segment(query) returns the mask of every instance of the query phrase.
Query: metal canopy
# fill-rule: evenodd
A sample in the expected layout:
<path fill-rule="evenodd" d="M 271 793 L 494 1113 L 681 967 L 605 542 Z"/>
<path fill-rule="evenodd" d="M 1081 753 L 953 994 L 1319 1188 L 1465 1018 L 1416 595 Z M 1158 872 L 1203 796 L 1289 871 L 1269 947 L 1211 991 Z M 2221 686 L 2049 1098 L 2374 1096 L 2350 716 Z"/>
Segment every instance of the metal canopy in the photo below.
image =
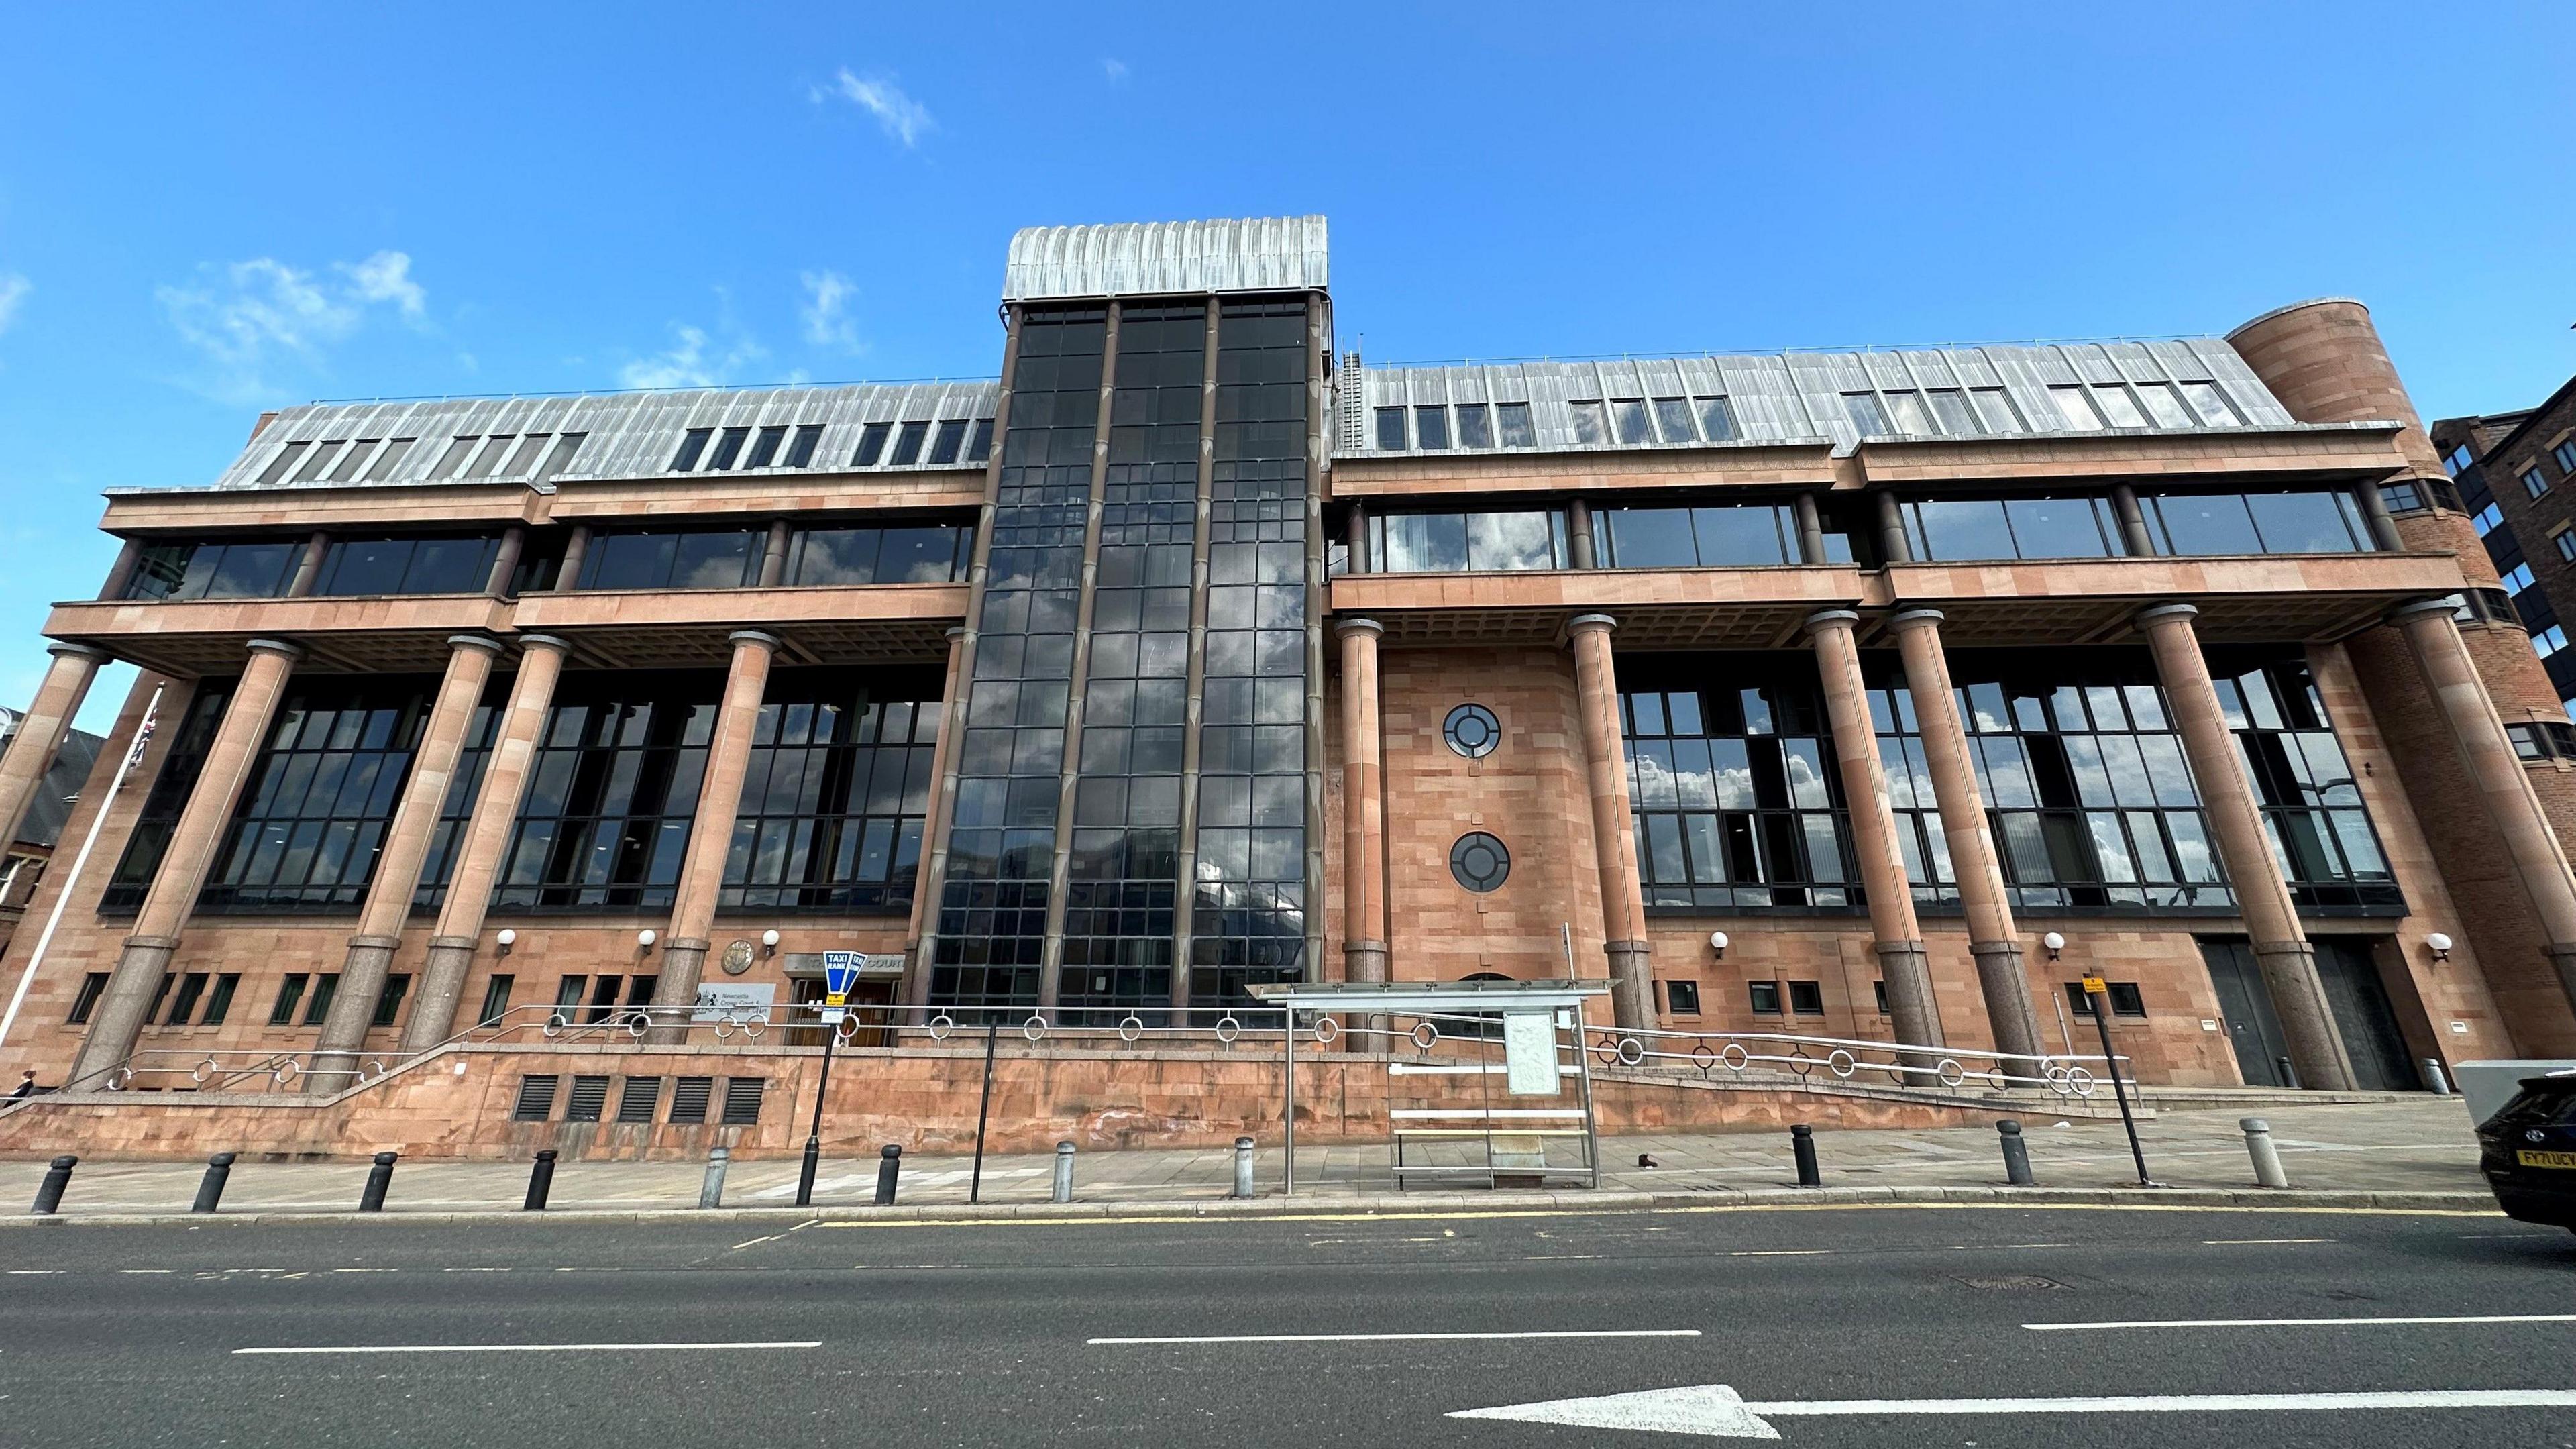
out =
<path fill-rule="evenodd" d="M 1373 1012 L 1460 1012 L 1518 1007 L 1541 1009 L 1581 1005 L 1585 1000 L 1609 994 L 1609 983 L 1564 979 L 1535 980 L 1384 983 L 1287 983 L 1251 985 L 1246 988 L 1258 1001 L 1292 1010 L 1359 1010 Z"/>

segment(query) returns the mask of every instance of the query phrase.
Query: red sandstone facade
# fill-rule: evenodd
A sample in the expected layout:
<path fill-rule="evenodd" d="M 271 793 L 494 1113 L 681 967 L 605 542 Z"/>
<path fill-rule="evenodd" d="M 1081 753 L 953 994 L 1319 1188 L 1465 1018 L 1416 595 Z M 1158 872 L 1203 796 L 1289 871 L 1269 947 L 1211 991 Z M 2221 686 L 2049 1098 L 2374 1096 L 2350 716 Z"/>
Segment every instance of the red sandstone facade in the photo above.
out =
<path fill-rule="evenodd" d="M 2065 985 L 2092 974 L 2134 989 L 2120 1044 L 2147 1081 L 2212 1086 L 2253 1079 L 2242 991 L 2258 989 L 2300 1085 L 2385 1086 L 2391 1050 L 2354 1042 L 2358 1009 L 2403 1063 L 2576 1053 L 2576 890 L 2560 843 L 2576 802 L 2565 771 L 2515 757 L 2506 723 L 2563 716 L 2537 660 L 2512 626 L 2454 622 L 2451 596 L 2495 581 L 2465 518 L 2439 507 L 2390 517 L 2378 488 L 2440 472 L 2395 372 L 2358 304 L 2319 301 L 2268 314 L 2233 334 L 2239 412 L 2277 406 L 2287 423 L 1926 432 L 1893 427 L 1682 443 L 1667 415 L 1662 446 L 1425 447 L 1423 386 L 1349 366 L 1310 421 L 1318 447 L 1309 541 L 1338 555 L 1314 591 L 1312 882 L 1306 980 L 1603 977 L 1617 1026 L 1687 1032 L 1761 1031 L 2049 1054 L 2080 1050 Z M 654 978 L 649 1001 L 685 1009 L 702 983 L 771 988 L 789 1003 L 825 948 L 906 959 L 887 999 L 939 1001 L 924 938 L 954 935 L 924 899 L 843 911 L 745 906 L 731 820 L 760 811 L 743 779 L 764 705 L 796 670 L 915 669 L 944 705 L 921 823 L 924 869 L 960 824 L 965 680 L 995 636 L 977 608 L 1011 422 L 1009 373 L 991 465 L 824 467 L 776 477 L 647 468 L 530 483 L 317 481 L 258 487 L 259 435 L 228 487 L 114 495 L 102 523 L 129 551 L 99 599 L 60 604 L 46 629 L 63 646 L 26 723 L 32 743 L 66 728 L 101 661 L 143 666 L 64 838 L 107 813 L 91 873 L 49 872 L 30 917 L 72 891 L 63 927 L 29 977 L 30 931 L 0 959 L 0 991 L 22 991 L 0 1067 L 92 1087 L 136 1053 L 293 1056 L 326 1095 L 354 1068 L 468 1036 L 497 974 L 540 1003 L 562 978 Z M 2116 876 L 2041 887 L 2018 841 L 2011 778 L 1979 764 L 1978 671 L 2117 657 L 2179 751 L 2228 907 L 2087 909 Z M 644 904 L 524 909 L 496 896 L 550 710 L 586 679 L 689 670 L 709 681 L 703 768 L 672 816 L 696 821 L 664 894 Z M 272 914 L 202 905 L 234 821 L 258 795 L 278 699 L 312 677 L 402 673 L 426 679 L 416 743 L 369 881 L 342 910 Z M 1812 692 L 1817 802 L 1796 902 L 1763 806 L 1739 811 L 1770 875 L 1730 877 L 1734 906 L 1673 886 L 1638 775 L 1649 725 L 1634 697 L 1714 699 L 1744 670 Z M 297 539 L 301 585 L 334 541 L 433 529 L 500 540 L 484 587 L 435 595 L 134 598 L 135 560 L 166 540 Z M 2385 865 L 2339 909 L 2269 831 L 2293 828 L 2248 773 L 2226 684 L 2243 650 L 2310 681 L 2351 777 L 2327 783 L 2366 820 Z M 2091 499 L 2118 538 L 2094 558 L 1921 559 L 1901 508 L 1944 499 Z M 2145 518 L 2195 494 L 2334 493 L 2365 534 L 2352 549 L 2221 554 L 2150 545 Z M 791 569 L 805 530 L 982 519 L 974 566 L 952 581 L 800 585 Z M 1372 526 L 1440 510 L 1557 509 L 1556 566 L 1397 568 Z M 1775 506 L 1791 538 L 1779 563 L 1623 563 L 1613 514 L 1671 506 Z M 650 527 L 763 530 L 737 584 L 583 587 L 585 550 Z M 118 909 L 107 891 L 207 679 L 230 691 L 157 856 Z M 440 866 L 422 864 L 461 761 L 479 749 L 471 798 Z M 345 983 L 323 1020 L 277 1006 L 285 978 L 331 974 Z M 165 981 L 231 981 L 221 1021 L 173 1014 Z M 1478 889 L 1451 862 L 1474 833 L 1508 848 L 1509 873 Z M 0 760 L 0 828 L 15 822 L 31 788 L 22 747 Z M 1473 752 L 1443 735 L 1455 710 L 1487 710 L 1500 738 Z M 479 1076 L 474 1093 L 403 1109 L 498 1114 L 502 1100 Z M 107 786 L 157 699 L 157 727 L 113 799 Z M 1843 396 L 1901 410 L 1910 394 L 1879 376 Z M 1442 430 L 1489 426 L 1464 393 L 1440 404 Z M 511 561 L 553 548 L 556 577 L 533 584 Z M 441 904 L 413 904 L 423 869 L 446 872 Z M 372 1011 L 392 975 L 412 983 L 388 1019 Z M 1911 723 L 1872 718 L 1907 689 Z"/>

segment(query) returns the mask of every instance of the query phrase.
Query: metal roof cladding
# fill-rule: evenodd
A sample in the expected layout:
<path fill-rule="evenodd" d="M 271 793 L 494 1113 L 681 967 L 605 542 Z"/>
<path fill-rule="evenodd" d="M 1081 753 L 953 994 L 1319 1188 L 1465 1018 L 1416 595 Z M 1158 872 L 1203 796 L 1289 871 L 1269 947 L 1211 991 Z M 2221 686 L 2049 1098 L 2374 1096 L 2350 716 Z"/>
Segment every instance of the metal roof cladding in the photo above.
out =
<path fill-rule="evenodd" d="M 868 424 L 986 419 L 995 415 L 999 383 L 971 381 L 727 389 L 542 397 L 310 404 L 279 411 L 215 483 L 216 488 L 334 487 L 355 483 L 399 486 L 446 481 L 528 481 L 541 464 L 534 461 L 514 472 L 458 477 L 465 460 L 450 457 L 454 439 L 586 435 L 565 465 L 542 481 L 661 477 L 673 474 L 676 451 L 689 430 L 823 425 L 809 464 L 723 471 L 757 474 L 848 472 Z M 304 483 L 258 481 L 290 445 L 387 439 L 417 439 L 388 469 L 371 460 L 357 476 L 342 477 L 337 466 Z M 983 469 L 984 461 L 963 456 L 950 462 L 892 463 L 881 453 L 876 469 Z M 714 471 L 702 460 L 694 471 Z"/>
<path fill-rule="evenodd" d="M 1829 442 L 1846 453 L 1867 437 L 1900 439 L 1961 436 L 2173 434 L 2300 427 L 2229 345 L 2215 338 L 1572 361 L 1343 367 L 1337 456 L 1357 457 L 1493 451 L 1486 448 L 1380 449 L 1369 418 L 1376 407 L 1528 403 L 1536 451 Z M 2232 404 L 2240 420 L 2079 428 L 2067 420 L 2050 388 L 2115 389 L 2137 410 L 2138 386 L 2214 382 Z M 1732 439 L 1666 438 L 1650 427 L 1643 439 L 1623 440 L 1619 431 L 1588 441 L 1577 435 L 1573 402 L 1726 397 L 1735 425 Z M 1905 393 L 1918 406 L 1932 393 L 1999 390 L 2010 396 L 2020 427 L 1990 428 L 1973 407 L 1974 429 L 1945 424 L 1903 428 L 1893 397 Z M 1869 396 L 1885 425 L 1865 433 L 1849 399 Z"/>
<path fill-rule="evenodd" d="M 1301 217 L 1237 219 L 1022 228 L 1009 244 L 1003 297 L 1005 302 L 1181 293 L 1325 290 L 1328 278 L 1327 222 L 1321 214 Z"/>

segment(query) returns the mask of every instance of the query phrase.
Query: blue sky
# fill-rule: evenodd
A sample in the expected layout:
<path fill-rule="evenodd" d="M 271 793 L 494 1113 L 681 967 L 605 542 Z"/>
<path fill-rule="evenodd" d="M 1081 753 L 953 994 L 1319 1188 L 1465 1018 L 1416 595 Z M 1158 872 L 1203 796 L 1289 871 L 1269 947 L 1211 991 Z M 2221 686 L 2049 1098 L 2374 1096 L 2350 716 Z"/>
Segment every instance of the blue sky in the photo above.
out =
<path fill-rule="evenodd" d="M 2529 405 L 2576 371 L 2565 58 L 2576 49 L 2576 7 L 2382 4 L 1469 6 L 688 6 L 637 1 L 611 6 L 12 6 L 0 68 L 0 699 L 23 705 L 43 665 L 39 632 L 49 601 L 92 594 L 114 551 L 94 529 L 106 486 L 202 486 L 232 457 L 261 407 L 326 398 L 990 374 L 1003 246 L 1018 225 L 1317 212 L 1331 217 L 1340 340 L 1385 361 L 2218 332 L 2279 303 L 2329 293 L 2368 300 L 2427 417 Z M 95 690 L 83 724 L 103 727 L 129 675 Z"/>

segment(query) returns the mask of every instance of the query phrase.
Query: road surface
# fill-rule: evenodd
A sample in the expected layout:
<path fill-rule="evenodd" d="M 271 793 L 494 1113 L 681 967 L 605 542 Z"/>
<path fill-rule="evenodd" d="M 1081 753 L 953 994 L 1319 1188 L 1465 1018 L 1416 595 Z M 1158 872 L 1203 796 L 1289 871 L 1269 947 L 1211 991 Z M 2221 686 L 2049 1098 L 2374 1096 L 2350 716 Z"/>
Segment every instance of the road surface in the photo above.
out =
<path fill-rule="evenodd" d="M 1018 1445 L 1656 1445 L 1760 1439 L 1802 1446 L 2576 1446 L 2576 1237 L 2483 1214 L 1868 1208 L 1360 1217 L 951 1224 L 609 1224 L 578 1222 L 0 1229 L 0 1445 Z"/>

